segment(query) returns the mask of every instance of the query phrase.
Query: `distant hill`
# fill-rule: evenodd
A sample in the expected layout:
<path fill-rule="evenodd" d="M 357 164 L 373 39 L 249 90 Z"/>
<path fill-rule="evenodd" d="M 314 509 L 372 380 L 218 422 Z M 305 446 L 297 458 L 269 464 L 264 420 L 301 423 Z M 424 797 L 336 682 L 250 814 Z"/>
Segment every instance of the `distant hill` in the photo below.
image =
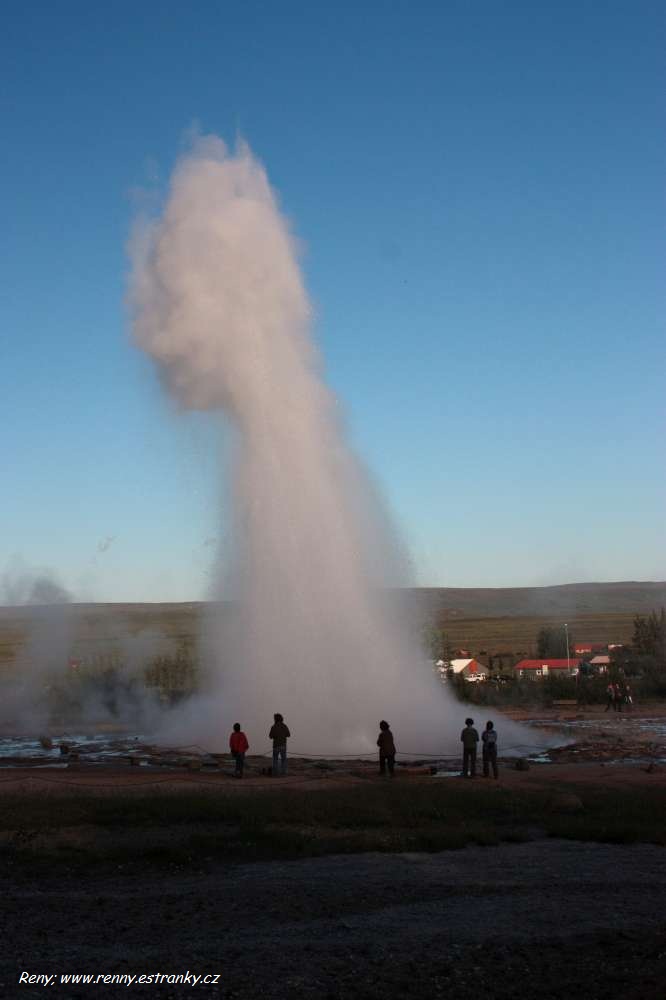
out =
<path fill-rule="evenodd" d="M 506 588 L 410 588 L 399 592 L 401 600 L 420 617 L 439 619 L 521 617 L 574 617 L 590 614 L 644 614 L 666 606 L 666 582 L 577 583 L 540 587 Z M 129 618 L 143 626 L 161 622 L 169 615 L 181 620 L 202 612 L 205 602 L 186 602 L 162 603 L 142 602 L 138 603 L 91 603 L 69 605 L 76 617 L 107 618 Z M 30 618 L 36 610 L 32 607 L 0 607 L 0 620 Z"/>
<path fill-rule="evenodd" d="M 408 616 L 416 628 L 426 623 L 436 624 L 445 631 L 453 646 L 478 651 L 532 651 L 541 625 L 560 627 L 567 621 L 571 640 L 627 643 L 631 641 L 634 617 L 666 606 L 666 582 L 620 582 L 615 583 L 586 583 L 541 587 L 511 588 L 414 588 L 398 592 L 399 603 L 407 608 Z M 135 635 L 146 630 L 163 635 L 176 644 L 196 642 L 200 621 L 207 605 L 197 602 L 171 603 L 74 604 L 67 607 L 76 649 L 83 653 L 106 652 L 121 635 Z M 0 607 L 0 664 L 10 662 L 28 634 L 36 608 L 27 607 Z M 231 606 L 225 606 L 222 613 L 231 614 Z"/>
<path fill-rule="evenodd" d="M 414 589 L 408 592 L 410 615 L 415 622 L 435 624 L 445 631 L 452 645 L 474 651 L 535 653 L 536 636 L 543 625 L 559 628 L 567 621 L 571 640 L 630 643 L 633 633 L 633 619 L 636 614 L 647 614 L 666 605 L 666 582 L 619 582 L 615 583 L 587 583 L 525 588 L 430 588 Z"/>
<path fill-rule="evenodd" d="M 415 607 L 429 617 L 449 618 L 544 617 L 575 617 L 591 613 L 612 614 L 622 613 L 645 614 L 666 605 L 666 582 L 628 582 L 611 583 L 579 583 L 541 587 L 509 588 L 415 588 L 409 592 Z"/>

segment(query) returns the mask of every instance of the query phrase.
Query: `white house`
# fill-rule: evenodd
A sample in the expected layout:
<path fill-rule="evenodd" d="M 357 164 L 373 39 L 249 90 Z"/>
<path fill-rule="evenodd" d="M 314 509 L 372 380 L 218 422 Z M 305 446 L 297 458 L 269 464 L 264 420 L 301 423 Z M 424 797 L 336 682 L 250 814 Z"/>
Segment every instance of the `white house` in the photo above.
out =
<path fill-rule="evenodd" d="M 605 673 L 609 670 L 610 664 L 610 656 L 606 655 L 596 655 L 589 662 L 592 667 L 596 669 L 600 673 Z"/>
<path fill-rule="evenodd" d="M 456 658 L 449 661 L 438 660 L 435 665 L 439 673 L 444 676 L 451 670 L 456 675 L 461 674 L 465 680 L 472 681 L 481 681 L 486 679 L 486 673 L 483 667 L 474 658 Z"/>

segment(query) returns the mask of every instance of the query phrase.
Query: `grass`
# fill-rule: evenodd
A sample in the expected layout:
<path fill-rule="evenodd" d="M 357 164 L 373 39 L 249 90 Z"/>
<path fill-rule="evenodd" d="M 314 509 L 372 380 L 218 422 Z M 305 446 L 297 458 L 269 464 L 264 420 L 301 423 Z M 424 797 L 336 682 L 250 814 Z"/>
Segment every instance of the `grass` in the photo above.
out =
<path fill-rule="evenodd" d="M 476 614 L 468 609 L 453 612 L 436 600 L 430 609 L 427 599 L 414 590 L 414 621 L 429 620 L 445 631 L 452 646 L 469 649 L 474 653 L 484 650 L 492 652 L 528 652 L 534 648 L 538 631 L 543 626 L 561 626 L 563 620 L 568 620 L 571 636 L 578 640 L 629 642 L 633 632 L 634 610 L 589 610 L 569 613 L 567 617 L 544 610 L 541 614 Z M 195 648 L 204 606 L 196 605 L 95 605 L 72 608 L 73 624 L 74 655 L 86 661 L 92 661 L 111 652 L 119 635 L 137 634 L 146 629 L 157 630 L 173 643 L 174 649 Z M 0 668 L 9 671 L 13 660 L 29 632 L 29 616 L 24 609 L 9 609 L 8 613 L 0 617 Z M 628 600 L 626 607 L 642 609 L 643 604 L 632 605 Z M 489 600 L 488 611 L 493 606 Z"/>
<path fill-rule="evenodd" d="M 437 625 L 445 631 L 452 647 L 468 649 L 474 653 L 484 650 L 492 653 L 521 651 L 528 653 L 535 649 L 538 630 L 543 627 L 562 628 L 562 616 L 537 615 L 532 616 L 480 617 L 455 617 L 443 614 L 437 618 Z M 629 643 L 633 633 L 634 613 L 610 612 L 589 612 L 570 615 L 568 619 L 570 633 L 576 641 L 588 641 Z"/>
<path fill-rule="evenodd" d="M 201 863 L 201 859 L 258 860 L 368 851 L 436 851 L 459 848 L 469 844 L 491 845 L 549 836 L 614 843 L 646 842 L 666 845 L 666 798 L 659 789 L 614 791 L 598 788 L 574 790 L 583 807 L 577 812 L 562 811 L 556 804 L 563 791 L 519 790 L 458 784 L 450 783 L 379 785 L 311 792 L 285 788 L 259 794 L 217 796 L 209 794 L 85 796 L 4 796 L 0 830 L 12 832 L 3 838 L 3 854 L 13 860 L 88 863 L 134 861 L 150 864 Z M 72 846 L 62 845 L 56 834 L 63 828 L 70 832 L 79 827 L 85 835 Z"/>
<path fill-rule="evenodd" d="M 584 810 L 573 815 L 552 814 L 546 828 L 549 836 L 578 840 L 611 843 L 650 843 L 666 845 L 666 797 L 662 788 L 618 791 L 598 788 L 591 788 L 584 793 L 576 792 L 584 803 Z"/>

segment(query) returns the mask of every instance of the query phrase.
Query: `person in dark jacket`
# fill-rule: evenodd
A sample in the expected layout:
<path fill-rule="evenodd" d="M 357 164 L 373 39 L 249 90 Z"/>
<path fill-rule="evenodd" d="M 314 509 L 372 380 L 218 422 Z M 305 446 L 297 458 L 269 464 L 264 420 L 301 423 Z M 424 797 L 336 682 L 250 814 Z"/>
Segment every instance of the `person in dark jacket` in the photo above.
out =
<path fill-rule="evenodd" d="M 615 683 L 615 710 L 621 714 L 624 702 L 624 694 L 623 685 L 619 683 Z"/>
<path fill-rule="evenodd" d="M 377 743 L 379 750 L 379 757 L 380 775 L 385 775 L 387 766 L 389 775 L 394 777 L 395 758 L 396 752 L 393 735 L 390 730 L 389 723 L 384 720 L 379 722 L 380 731 Z"/>
<path fill-rule="evenodd" d="M 608 712 L 610 708 L 614 709 L 615 695 L 615 687 L 613 683 L 608 683 L 606 690 L 606 707 L 604 711 Z"/>
<path fill-rule="evenodd" d="M 488 777 L 490 767 L 492 767 L 494 779 L 498 779 L 497 750 L 497 734 L 492 721 L 488 721 L 485 730 L 482 734 L 482 747 L 483 773 L 484 777 Z"/>
<path fill-rule="evenodd" d="M 468 717 L 465 721 L 465 727 L 462 732 L 460 737 L 463 744 L 463 755 L 462 776 L 476 777 L 476 762 L 477 746 L 479 739 L 478 731 L 474 727 L 474 720 Z"/>
<path fill-rule="evenodd" d="M 279 772 L 283 775 L 287 775 L 287 740 L 290 736 L 290 730 L 284 722 L 283 716 L 278 712 L 274 716 L 274 725 L 270 728 L 269 737 L 273 742 L 273 764 L 272 773 L 275 777 Z"/>
<path fill-rule="evenodd" d="M 235 761 L 235 777 L 242 778 L 243 774 L 245 754 L 249 748 L 249 744 L 246 736 L 242 730 L 240 723 L 235 723 L 233 727 L 233 731 L 230 736 L 229 743 L 231 753 Z"/>

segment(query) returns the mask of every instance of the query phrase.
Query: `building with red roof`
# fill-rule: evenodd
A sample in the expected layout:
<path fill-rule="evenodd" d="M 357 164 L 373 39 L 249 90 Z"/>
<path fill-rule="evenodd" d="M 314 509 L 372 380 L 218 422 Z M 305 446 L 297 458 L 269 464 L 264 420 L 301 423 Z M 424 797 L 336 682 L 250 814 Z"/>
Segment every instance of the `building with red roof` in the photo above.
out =
<path fill-rule="evenodd" d="M 572 657 L 568 659 L 562 658 L 525 659 L 516 664 L 515 670 L 518 677 L 543 678 L 551 674 L 572 676 L 577 674 L 580 668 L 581 658 Z"/>
<path fill-rule="evenodd" d="M 587 654 L 601 654 L 606 653 L 608 647 L 606 643 L 592 642 L 590 641 L 586 642 L 574 642 L 574 656 L 583 656 Z"/>
<path fill-rule="evenodd" d="M 440 660 L 436 662 L 435 667 L 443 678 L 450 672 L 455 675 L 461 674 L 466 680 L 473 681 L 481 681 L 486 679 L 486 671 L 480 663 L 474 658 L 455 658 L 449 661 Z"/>

